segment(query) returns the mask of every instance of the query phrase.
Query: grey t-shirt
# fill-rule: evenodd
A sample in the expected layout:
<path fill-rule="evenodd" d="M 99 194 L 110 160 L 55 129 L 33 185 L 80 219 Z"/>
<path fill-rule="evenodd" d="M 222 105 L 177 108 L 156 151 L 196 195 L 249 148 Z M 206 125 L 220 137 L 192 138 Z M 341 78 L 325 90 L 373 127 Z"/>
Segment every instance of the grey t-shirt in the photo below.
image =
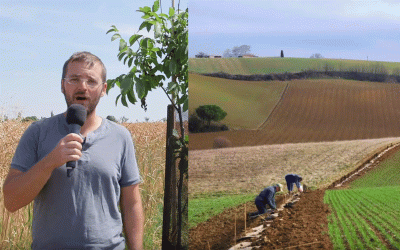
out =
<path fill-rule="evenodd" d="M 141 179 L 137 165 L 132 138 L 129 131 L 122 126 L 103 118 L 100 128 L 88 134 L 83 145 L 82 156 L 77 163 L 77 167 L 73 171 L 71 177 L 67 177 L 66 163 L 55 169 L 47 182 L 34 201 L 32 233 L 33 240 L 32 249 L 125 249 L 125 240 L 122 235 L 122 219 L 118 208 L 121 188 L 140 183 Z M 17 148 L 11 164 L 12 168 L 25 172 L 53 150 L 60 140 L 69 133 L 69 127 L 63 114 L 54 116 L 32 124 L 24 133 Z"/>

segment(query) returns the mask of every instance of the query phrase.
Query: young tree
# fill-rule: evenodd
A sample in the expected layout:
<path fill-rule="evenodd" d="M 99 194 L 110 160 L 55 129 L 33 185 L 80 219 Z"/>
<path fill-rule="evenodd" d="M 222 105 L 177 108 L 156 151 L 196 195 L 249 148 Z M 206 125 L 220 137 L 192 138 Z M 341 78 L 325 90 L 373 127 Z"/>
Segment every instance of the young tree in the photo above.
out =
<path fill-rule="evenodd" d="M 218 106 L 216 105 L 202 105 L 204 106 L 199 106 L 195 111 L 199 118 L 205 121 L 207 121 L 208 125 L 209 127 L 212 121 L 219 121 L 225 118 L 227 114 L 227 113 Z"/>
<path fill-rule="evenodd" d="M 187 186 L 188 172 L 188 137 L 185 133 L 183 124 L 182 113 L 188 109 L 188 9 L 182 11 L 173 7 L 169 8 L 168 14 L 160 13 L 160 1 L 156 0 L 151 8 L 147 6 L 139 8 L 138 12 L 142 12 L 144 20 L 140 26 L 139 31 L 145 29 L 154 33 L 154 38 L 136 34 L 132 35 L 128 41 L 122 38 L 116 26 L 112 25 L 110 30 L 107 33 L 113 32 L 112 41 L 119 39 L 119 48 L 118 59 L 129 66 L 130 70 L 114 79 L 107 80 L 108 86 L 107 92 L 112 88 L 116 86 L 120 88 L 121 92 L 116 99 L 117 104 L 119 99 L 124 106 L 128 106 L 128 101 L 134 105 L 140 98 L 142 107 L 146 110 L 146 99 L 148 92 L 156 88 L 161 88 L 166 94 L 179 117 L 179 127 L 180 133 L 174 130 L 174 134 L 171 138 L 167 138 L 169 145 L 174 148 L 174 156 L 179 159 L 178 210 L 178 230 L 177 248 L 185 250 L 188 246 L 186 242 L 182 242 L 182 235 L 188 235 L 188 231 L 187 224 L 182 223 L 182 214 L 187 214 L 188 205 L 187 196 Z M 164 85 L 164 80 L 168 82 L 167 86 Z M 134 49 L 136 43 L 138 48 Z M 185 197 L 183 201 L 181 197 Z"/>

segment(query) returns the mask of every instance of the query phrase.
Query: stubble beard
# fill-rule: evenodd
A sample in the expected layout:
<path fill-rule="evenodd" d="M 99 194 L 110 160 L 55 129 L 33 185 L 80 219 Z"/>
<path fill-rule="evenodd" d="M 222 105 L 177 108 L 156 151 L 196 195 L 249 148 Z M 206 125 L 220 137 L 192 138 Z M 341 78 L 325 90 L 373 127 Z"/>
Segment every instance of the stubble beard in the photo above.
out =
<path fill-rule="evenodd" d="M 89 101 L 88 105 L 82 105 L 86 108 L 87 114 L 87 116 L 91 115 L 93 113 L 97 106 L 101 97 L 101 93 L 99 93 L 99 95 L 93 99 L 91 98 Z M 71 97 L 66 95 L 65 88 L 64 89 L 64 96 L 67 104 L 67 108 L 69 108 L 73 103 L 74 105 L 74 98 L 73 96 L 79 94 L 85 94 L 81 92 L 77 92 Z"/>

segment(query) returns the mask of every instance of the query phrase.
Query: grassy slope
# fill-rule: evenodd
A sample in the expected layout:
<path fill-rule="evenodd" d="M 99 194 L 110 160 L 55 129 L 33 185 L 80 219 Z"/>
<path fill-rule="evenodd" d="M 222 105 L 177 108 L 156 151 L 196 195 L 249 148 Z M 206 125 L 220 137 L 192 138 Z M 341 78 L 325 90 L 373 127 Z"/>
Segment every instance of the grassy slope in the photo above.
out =
<path fill-rule="evenodd" d="M 324 198 L 326 203 L 331 204 L 333 212 L 330 218 L 330 235 L 336 247 L 345 246 L 355 246 L 367 248 L 376 247 L 380 247 L 386 249 L 383 243 L 378 239 L 377 234 L 372 232 L 379 231 L 382 236 L 394 247 L 400 247 L 400 242 L 393 237 L 393 235 L 400 235 L 400 230 L 398 221 L 400 217 L 400 199 L 397 197 L 400 190 L 400 151 L 394 155 L 379 164 L 380 165 L 362 177 L 352 182 L 349 190 L 333 190 L 327 191 Z M 346 234 L 346 241 L 339 235 Z M 363 235 L 363 239 L 359 241 L 359 235 Z M 386 231 L 392 231 L 388 235 Z M 374 246 L 371 242 L 374 242 Z"/>
<path fill-rule="evenodd" d="M 255 129 L 262 124 L 280 99 L 287 83 L 274 81 L 275 82 L 243 81 L 230 80 L 210 77 L 194 74 L 190 74 L 189 77 L 190 88 L 189 93 L 190 97 L 189 108 L 189 113 L 194 114 L 196 108 L 202 105 L 211 104 L 215 104 L 219 106 L 229 114 L 222 122 L 231 128 L 238 128 Z"/>
<path fill-rule="evenodd" d="M 189 58 L 189 71 L 195 73 L 210 73 L 223 72 L 231 74 L 242 74 L 246 75 L 253 74 L 267 74 L 274 73 L 297 72 L 309 69 L 324 70 L 327 64 L 332 68 L 336 70 L 345 70 L 353 67 L 362 68 L 368 68 L 373 67 L 378 63 L 382 65 L 391 73 L 397 71 L 400 67 L 400 63 L 394 62 L 383 62 L 367 61 L 351 60 L 329 59 L 290 58 L 278 58 L 275 57 L 271 58 Z"/>
<path fill-rule="evenodd" d="M 199 223 L 206 221 L 210 218 L 222 212 L 226 209 L 237 206 L 246 202 L 253 200 L 256 194 L 256 193 L 252 194 L 232 195 L 215 194 L 217 195 L 207 195 L 201 196 L 197 198 L 193 198 L 190 200 L 189 213 L 189 228 L 195 227 Z"/>

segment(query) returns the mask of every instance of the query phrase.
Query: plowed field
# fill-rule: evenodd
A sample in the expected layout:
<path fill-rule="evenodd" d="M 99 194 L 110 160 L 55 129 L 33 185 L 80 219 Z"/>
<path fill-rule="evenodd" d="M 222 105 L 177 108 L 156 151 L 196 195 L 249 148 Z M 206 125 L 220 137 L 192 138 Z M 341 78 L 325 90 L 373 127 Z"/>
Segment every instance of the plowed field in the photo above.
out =
<path fill-rule="evenodd" d="M 365 82 L 336 79 L 321 79 L 317 80 L 301 80 L 288 82 L 288 86 L 275 108 L 264 123 L 258 130 L 245 130 L 195 134 L 190 134 L 190 150 L 212 148 L 213 142 L 216 137 L 223 136 L 230 140 L 233 146 L 247 146 L 307 142 L 366 139 L 400 136 L 400 84 Z"/>
<path fill-rule="evenodd" d="M 341 249 L 334 247 L 331 241 L 328 226 L 328 215 L 332 213 L 331 208 L 324 202 L 325 188 L 313 191 L 308 191 L 301 195 L 300 201 L 292 208 L 287 208 L 280 212 L 278 218 L 274 220 L 270 226 L 262 233 L 261 237 L 252 240 L 252 246 L 260 246 L 260 249 Z M 239 238 L 245 227 L 250 228 L 263 224 L 260 219 L 247 220 L 245 225 L 244 211 L 255 211 L 254 202 L 248 202 L 247 204 L 231 209 L 226 210 L 223 214 L 218 215 L 190 230 L 190 249 L 227 249 L 235 244 L 235 227 L 237 238 Z M 346 185 L 351 185 L 352 181 L 359 179 L 370 172 L 383 161 L 389 158 L 400 148 L 396 147 L 386 153 L 375 161 L 375 166 L 354 176 Z M 384 245 L 383 248 L 370 248 L 366 247 L 356 248 L 350 248 L 347 244 L 344 249 L 387 249 L 397 249 L 392 243 L 383 241 Z M 393 214 L 389 211 L 375 211 L 375 214 L 384 216 Z M 371 239 L 371 245 L 376 246 L 377 239 Z M 277 200 L 278 206 L 283 198 L 278 195 Z M 391 231 L 388 231 L 387 239 L 392 239 Z M 357 203 L 356 209 L 365 207 Z M 348 207 L 343 202 L 339 207 Z M 350 240 L 339 235 L 343 239 L 347 241 Z M 368 214 L 368 212 L 363 211 L 362 214 Z M 383 235 L 378 236 L 384 240 Z M 393 228 L 398 231 L 398 227 Z M 396 220 L 391 223 L 397 223 Z"/>

